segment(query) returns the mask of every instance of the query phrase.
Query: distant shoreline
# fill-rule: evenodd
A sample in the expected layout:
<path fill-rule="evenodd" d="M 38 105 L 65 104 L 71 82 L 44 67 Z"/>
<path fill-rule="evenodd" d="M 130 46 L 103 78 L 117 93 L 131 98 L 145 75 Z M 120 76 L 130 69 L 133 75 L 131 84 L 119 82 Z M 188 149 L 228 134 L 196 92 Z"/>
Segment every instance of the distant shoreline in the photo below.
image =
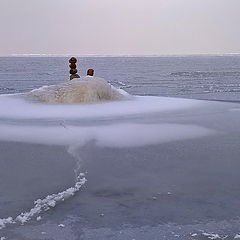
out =
<path fill-rule="evenodd" d="M 0 57 L 68 57 L 72 56 L 81 57 L 212 57 L 231 56 L 240 56 L 240 53 L 236 53 L 212 54 L 204 53 L 202 54 L 155 54 L 143 55 L 139 54 L 139 55 L 126 54 L 112 55 L 108 54 L 104 55 L 92 54 L 85 55 L 71 54 L 14 54 L 4 55 L 0 55 Z"/>

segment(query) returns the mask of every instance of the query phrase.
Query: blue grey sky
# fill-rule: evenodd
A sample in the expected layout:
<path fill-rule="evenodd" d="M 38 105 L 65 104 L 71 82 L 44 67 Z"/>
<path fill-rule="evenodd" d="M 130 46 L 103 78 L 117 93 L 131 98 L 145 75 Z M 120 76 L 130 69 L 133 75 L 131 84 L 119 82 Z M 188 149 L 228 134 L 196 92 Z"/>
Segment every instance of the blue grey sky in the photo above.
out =
<path fill-rule="evenodd" d="M 105 55 L 123 55 L 128 54 L 132 55 L 173 54 L 211 54 L 240 53 L 240 0 L 0 0 L 0 55 L 17 54 L 65 54 L 86 55 L 90 54 Z"/>

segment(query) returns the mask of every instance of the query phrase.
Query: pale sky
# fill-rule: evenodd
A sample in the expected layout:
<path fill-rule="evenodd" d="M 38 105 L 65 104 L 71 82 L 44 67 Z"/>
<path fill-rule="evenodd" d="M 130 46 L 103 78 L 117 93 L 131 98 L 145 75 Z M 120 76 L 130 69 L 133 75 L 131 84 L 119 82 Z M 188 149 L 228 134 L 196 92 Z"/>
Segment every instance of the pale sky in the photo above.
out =
<path fill-rule="evenodd" d="M 134 55 L 189 54 L 211 54 L 240 53 L 240 0 L 0 0 L 0 55 L 17 54 L 61 54 L 84 55 L 90 54 L 105 55 L 123 55 L 127 54 Z"/>

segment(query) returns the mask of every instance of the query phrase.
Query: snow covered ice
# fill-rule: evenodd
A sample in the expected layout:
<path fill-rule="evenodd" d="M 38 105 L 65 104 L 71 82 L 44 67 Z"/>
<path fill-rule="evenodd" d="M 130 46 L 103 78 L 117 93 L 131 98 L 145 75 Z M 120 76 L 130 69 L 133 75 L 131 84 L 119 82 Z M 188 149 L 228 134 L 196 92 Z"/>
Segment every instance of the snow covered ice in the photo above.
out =
<path fill-rule="evenodd" d="M 149 96 L 128 96 L 122 99 L 117 99 L 79 103 L 50 101 L 50 103 L 40 101 L 27 93 L 0 96 L 0 167 L 0 236 L 15 240 L 44 239 L 141 239 L 231 239 L 238 238 L 240 222 L 238 216 L 240 190 L 238 184 L 240 179 L 239 170 L 240 165 L 239 128 L 240 107 L 238 103 L 220 102 Z M 46 87 L 37 91 L 53 94 L 53 88 Z"/>
<path fill-rule="evenodd" d="M 82 80 L 77 79 L 73 79 L 73 80 L 56 85 L 42 87 L 38 89 L 31 91 L 30 95 L 37 98 L 41 101 L 51 103 L 73 103 L 90 102 L 94 102 L 112 100 L 122 100 L 127 98 L 128 94 L 122 90 L 119 90 L 107 83 L 104 79 L 95 77 L 86 76 L 80 79 Z"/>

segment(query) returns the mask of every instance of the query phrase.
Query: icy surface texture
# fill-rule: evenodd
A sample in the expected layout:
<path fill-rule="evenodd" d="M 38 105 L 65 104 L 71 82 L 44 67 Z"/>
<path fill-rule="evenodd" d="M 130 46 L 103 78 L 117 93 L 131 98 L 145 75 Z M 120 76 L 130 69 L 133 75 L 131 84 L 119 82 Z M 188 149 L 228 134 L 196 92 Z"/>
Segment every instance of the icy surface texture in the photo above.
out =
<path fill-rule="evenodd" d="M 127 99 L 127 93 L 121 94 L 124 92 L 123 90 L 119 91 L 114 87 L 107 83 L 107 81 L 101 78 L 93 77 L 86 77 L 76 79 L 56 85 L 43 87 L 31 91 L 30 95 L 34 97 L 43 102 L 52 103 L 73 103 L 90 102 L 109 101 L 118 100 L 122 100 Z"/>
<path fill-rule="evenodd" d="M 238 103 L 200 101 L 185 99 L 143 96 L 133 96 L 129 99 L 121 101 L 107 101 L 91 103 L 42 103 L 23 95 L 4 95 L 0 96 L 0 208 L 0 238 L 13 240 L 64 239 L 78 240 L 83 239 L 141 239 L 182 239 L 238 239 L 240 234 L 239 208 L 240 202 L 239 197 L 240 165 L 239 130 L 240 108 Z M 137 77 L 132 81 L 132 87 L 127 88 L 130 80 L 116 75 L 122 83 L 117 84 L 135 94 L 144 90 L 153 94 L 160 89 L 154 82 L 145 82 L 146 88 L 142 85 L 137 89 Z M 48 79 L 40 84 L 31 88 L 60 83 L 59 75 L 54 76 L 54 82 L 50 82 L 51 74 Z M 237 71 L 238 66 L 233 64 L 231 69 L 222 68 L 226 73 L 223 82 L 232 77 L 229 72 Z M 197 68 L 188 58 L 182 61 L 188 72 Z M 150 59 L 151 64 L 146 62 L 146 68 L 154 70 L 160 68 L 157 61 Z M 192 84 L 199 75 L 184 73 L 181 80 L 191 78 Z M 208 65 L 200 65 L 201 70 L 208 71 L 207 66 L 211 69 L 212 60 L 207 60 Z M 200 89 L 197 81 L 190 92 L 194 95 Z M 173 66 L 182 70 L 182 66 L 176 65 L 176 58 L 172 63 L 169 58 L 169 67 Z M 123 60 L 121 67 L 129 65 L 129 59 Z M 132 59 L 141 65 L 141 59 Z M 20 89 L 22 85 L 16 82 L 16 88 Z M 205 76 L 207 80 L 214 75 Z M 180 72 L 175 76 L 179 80 Z M 103 68 L 100 60 L 96 61 Z M 171 96 L 172 87 L 168 89 Z M 218 59 L 223 65 L 225 61 Z M 116 81 L 111 77 L 112 84 Z M 62 60 L 58 59 L 60 66 Z M 237 101 L 236 94 L 233 99 Z"/>

